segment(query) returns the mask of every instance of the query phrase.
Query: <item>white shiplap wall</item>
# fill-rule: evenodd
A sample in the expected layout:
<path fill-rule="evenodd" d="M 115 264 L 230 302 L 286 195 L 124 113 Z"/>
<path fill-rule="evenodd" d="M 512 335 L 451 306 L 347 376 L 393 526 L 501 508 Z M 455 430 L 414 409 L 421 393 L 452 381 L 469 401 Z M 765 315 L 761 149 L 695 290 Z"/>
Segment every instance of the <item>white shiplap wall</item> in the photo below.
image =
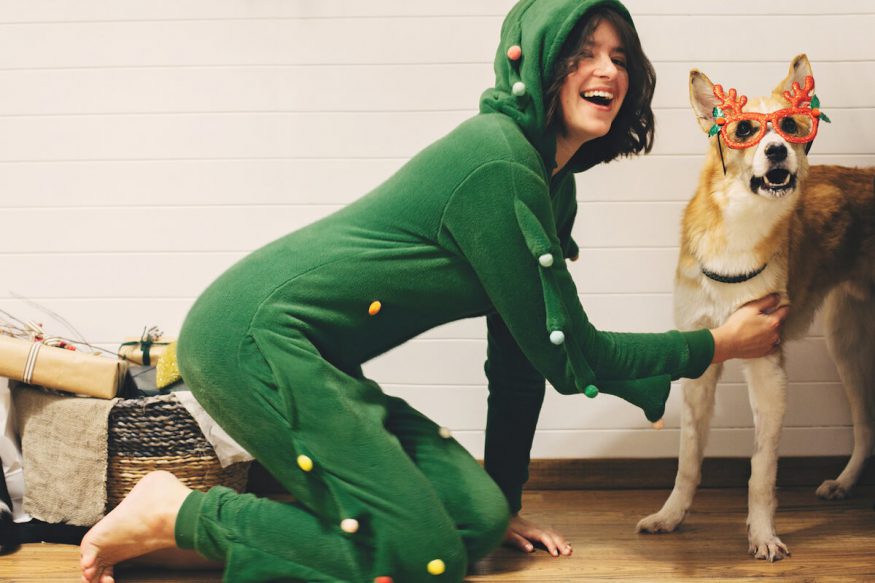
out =
<path fill-rule="evenodd" d="M 4 0 L 0 10 L 0 307 L 19 316 L 49 320 L 16 296 L 28 297 L 64 316 L 93 342 L 109 346 L 153 323 L 174 334 L 195 297 L 222 270 L 254 248 L 343 206 L 378 184 L 409 157 L 475 112 L 479 93 L 492 83 L 491 63 L 502 17 L 513 2 L 503 0 L 422 2 L 327 0 L 78 0 Z M 782 78 L 793 55 L 806 51 L 813 62 L 820 98 L 834 123 L 824 128 L 814 149 L 814 162 L 875 165 L 875 5 L 867 1 L 629 1 L 645 47 L 658 71 L 656 148 L 651 156 L 597 168 L 579 177 L 580 213 L 575 235 L 585 250 L 573 269 L 586 307 L 597 326 L 617 330 L 656 331 L 671 328 L 671 290 L 680 213 L 694 186 L 705 142 L 687 107 L 687 72 L 693 66 L 749 95 L 763 94 Z M 368 364 L 365 370 L 390 392 L 402 395 L 446 426 L 476 455 L 481 456 L 486 394 L 482 369 L 485 347 L 482 321 L 474 320 L 437 329 Z M 679 391 L 669 401 L 666 431 L 653 432 L 639 411 L 606 396 L 595 401 L 549 393 L 533 453 L 535 457 L 655 457 L 676 455 Z M 817 325 L 808 338 L 788 347 L 791 387 L 782 452 L 789 455 L 832 455 L 851 451 L 848 409 Z M 747 455 L 753 430 L 739 370 L 731 365 L 720 390 L 710 455 Z"/>

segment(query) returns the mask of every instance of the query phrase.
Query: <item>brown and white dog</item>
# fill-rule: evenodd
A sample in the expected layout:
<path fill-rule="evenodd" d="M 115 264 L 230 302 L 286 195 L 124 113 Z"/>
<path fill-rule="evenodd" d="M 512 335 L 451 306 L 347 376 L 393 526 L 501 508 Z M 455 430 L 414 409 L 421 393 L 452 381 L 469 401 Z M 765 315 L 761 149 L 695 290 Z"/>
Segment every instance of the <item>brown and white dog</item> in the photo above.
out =
<path fill-rule="evenodd" d="M 690 74 L 690 101 L 701 126 L 713 136 L 696 193 L 685 210 L 675 288 L 675 318 L 681 330 L 717 326 L 742 304 L 776 291 L 791 305 L 782 335 L 785 342 L 804 335 L 820 305 L 824 305 L 827 343 L 835 361 L 851 407 L 855 445 L 848 465 L 835 480 L 825 480 L 816 495 L 830 499 L 845 498 L 853 487 L 875 442 L 875 170 L 808 165 L 806 144 L 789 138 L 804 136 L 817 121 L 817 100 L 809 104 L 808 114 L 754 120 L 729 122 L 725 109 L 740 112 L 744 102 L 731 91 L 728 100 L 716 96 L 711 80 L 695 69 Z M 751 460 L 748 523 L 749 550 L 756 558 L 774 561 L 791 554 L 775 530 L 777 452 L 786 403 L 787 379 L 781 347 L 769 356 L 742 362 L 755 422 L 755 450 Z M 712 365 L 699 379 L 685 381 L 678 475 L 672 492 L 660 511 L 639 521 L 638 532 L 671 532 L 682 522 L 694 498 L 722 365 Z M 793 59 L 788 75 L 770 95 L 748 102 L 746 111 L 768 113 L 792 107 L 812 72 L 806 55 Z M 759 137 L 759 142 L 750 147 L 738 147 Z"/>

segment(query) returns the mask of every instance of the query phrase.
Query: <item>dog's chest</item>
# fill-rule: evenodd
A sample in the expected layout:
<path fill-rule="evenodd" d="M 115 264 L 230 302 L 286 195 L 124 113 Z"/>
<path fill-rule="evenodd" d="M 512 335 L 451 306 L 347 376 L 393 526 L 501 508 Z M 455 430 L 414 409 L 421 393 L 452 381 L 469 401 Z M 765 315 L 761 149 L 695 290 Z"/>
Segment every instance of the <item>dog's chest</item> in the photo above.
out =
<path fill-rule="evenodd" d="M 719 326 L 741 305 L 774 292 L 785 294 L 785 271 L 781 265 L 769 264 L 761 273 L 747 281 L 739 283 L 724 283 L 711 280 L 701 273 L 692 280 L 685 278 L 685 283 L 675 286 L 675 314 L 676 324 L 683 329 L 692 329 L 704 326 L 709 327 Z"/>

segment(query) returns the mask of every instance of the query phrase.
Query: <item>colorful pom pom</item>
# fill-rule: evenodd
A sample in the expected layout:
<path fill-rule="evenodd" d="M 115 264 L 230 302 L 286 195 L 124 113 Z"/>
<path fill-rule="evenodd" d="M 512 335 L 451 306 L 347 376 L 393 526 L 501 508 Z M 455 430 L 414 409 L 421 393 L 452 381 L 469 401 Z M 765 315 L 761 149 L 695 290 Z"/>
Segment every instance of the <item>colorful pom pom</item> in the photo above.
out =
<path fill-rule="evenodd" d="M 584 394 L 589 398 L 595 398 L 599 393 L 599 389 L 594 385 L 588 385 L 584 390 Z"/>
<path fill-rule="evenodd" d="M 297 463 L 300 469 L 305 472 L 311 472 L 314 466 L 313 460 L 309 457 L 302 454 L 297 457 Z"/>
<path fill-rule="evenodd" d="M 557 346 L 563 344 L 565 340 L 565 336 L 563 332 L 559 330 L 555 330 L 550 333 L 549 339 L 551 343 Z"/>
<path fill-rule="evenodd" d="M 374 316 L 378 314 L 381 310 L 382 306 L 381 302 L 375 299 L 370 305 L 368 309 L 369 316 Z"/>
<path fill-rule="evenodd" d="M 509 47 L 507 51 L 507 57 L 512 61 L 517 61 L 521 58 L 522 52 L 522 48 L 518 45 L 514 45 Z"/>
<path fill-rule="evenodd" d="M 548 253 L 541 255 L 538 259 L 539 263 L 542 267 L 547 268 L 551 267 L 554 263 L 554 258 L 552 254 Z"/>
<path fill-rule="evenodd" d="M 513 95 L 518 97 L 525 96 L 527 89 L 525 83 L 521 81 L 516 81 L 513 85 L 511 89 Z"/>
<path fill-rule="evenodd" d="M 446 569 L 445 563 L 439 559 L 434 559 L 428 563 L 427 568 L 428 573 L 432 575 L 440 575 L 444 573 Z"/>

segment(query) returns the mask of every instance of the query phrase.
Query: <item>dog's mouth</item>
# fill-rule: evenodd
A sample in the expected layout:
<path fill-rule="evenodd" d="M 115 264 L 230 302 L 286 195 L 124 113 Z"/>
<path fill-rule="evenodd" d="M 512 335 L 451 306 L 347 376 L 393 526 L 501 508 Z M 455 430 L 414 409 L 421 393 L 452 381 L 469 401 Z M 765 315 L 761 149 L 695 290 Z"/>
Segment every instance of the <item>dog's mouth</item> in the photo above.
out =
<path fill-rule="evenodd" d="M 751 191 L 757 194 L 767 194 L 776 197 L 781 197 L 794 189 L 796 185 L 796 175 L 784 168 L 774 168 L 765 173 L 763 176 L 755 176 L 751 177 L 750 184 Z"/>

